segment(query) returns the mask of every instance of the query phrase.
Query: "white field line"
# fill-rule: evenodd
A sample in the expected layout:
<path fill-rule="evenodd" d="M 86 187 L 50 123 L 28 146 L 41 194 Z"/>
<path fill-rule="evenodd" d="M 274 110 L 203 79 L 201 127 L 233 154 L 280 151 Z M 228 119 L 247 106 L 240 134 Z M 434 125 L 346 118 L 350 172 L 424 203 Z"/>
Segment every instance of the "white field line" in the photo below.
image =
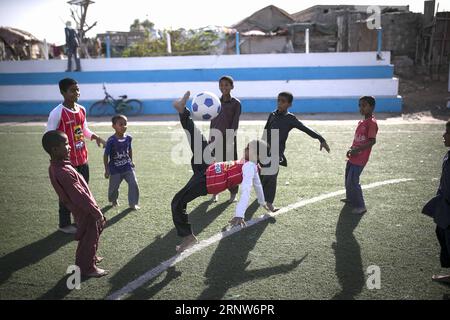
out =
<path fill-rule="evenodd" d="M 160 264 L 156 267 L 148 271 L 119 290 L 114 292 L 105 299 L 109 300 L 119 300 L 123 298 L 128 294 L 141 286 L 145 283 L 154 278 L 172 266 L 185 259 L 195 253 L 243 229 L 242 227 L 235 227 L 219 233 L 218 233 L 207 239 L 203 240 L 197 244 L 181 253 L 176 255 Z M 274 213 L 262 215 L 259 217 L 247 221 L 247 228 L 270 218 L 313 203 L 319 202 L 326 199 L 345 194 L 345 189 L 321 195 L 308 199 L 300 201 L 282 208 Z M 391 184 L 395 184 L 415 180 L 410 178 L 404 178 L 400 179 L 394 179 L 377 182 L 362 186 L 362 189 L 369 189 Z"/>

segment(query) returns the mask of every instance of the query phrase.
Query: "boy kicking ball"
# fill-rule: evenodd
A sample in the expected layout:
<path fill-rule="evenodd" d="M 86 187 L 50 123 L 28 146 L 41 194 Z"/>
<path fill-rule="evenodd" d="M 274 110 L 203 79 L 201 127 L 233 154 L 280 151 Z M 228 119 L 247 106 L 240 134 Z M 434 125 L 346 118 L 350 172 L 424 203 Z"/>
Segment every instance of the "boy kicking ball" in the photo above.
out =
<path fill-rule="evenodd" d="M 236 207 L 235 216 L 228 222 L 233 226 L 245 226 L 244 215 L 248 205 L 252 184 L 256 192 L 259 204 L 268 210 L 265 200 L 257 165 L 259 150 L 267 150 L 267 143 L 257 140 L 251 141 L 244 150 L 245 157 L 238 161 L 218 162 L 210 165 L 204 162 L 203 157 L 201 163 L 194 163 L 195 154 L 201 152 L 202 156 L 205 149 L 208 145 L 207 141 L 195 125 L 190 115 L 189 110 L 185 107 L 190 95 L 188 90 L 181 99 L 174 102 L 174 107 L 178 111 L 181 124 L 187 135 L 193 155 L 191 162 L 193 175 L 187 183 L 173 198 L 171 205 L 173 221 L 178 235 L 183 239 L 180 245 L 176 247 L 177 252 L 180 253 L 197 243 L 198 241 L 193 232 L 186 213 L 187 204 L 198 197 L 210 194 L 217 194 L 227 189 L 235 187 L 242 183 L 240 199 Z M 195 148 L 194 137 L 201 137 L 202 141 L 201 148 Z"/>

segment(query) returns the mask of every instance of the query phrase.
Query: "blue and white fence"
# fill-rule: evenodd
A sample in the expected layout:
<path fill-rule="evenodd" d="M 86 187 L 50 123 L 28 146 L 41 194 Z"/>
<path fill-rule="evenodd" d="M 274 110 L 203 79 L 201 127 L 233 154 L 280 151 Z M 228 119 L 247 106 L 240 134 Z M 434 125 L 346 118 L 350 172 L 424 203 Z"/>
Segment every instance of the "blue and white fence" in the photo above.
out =
<path fill-rule="evenodd" d="M 64 77 L 72 77 L 79 82 L 81 94 L 80 103 L 87 108 L 95 101 L 103 98 L 102 83 L 105 83 L 108 91 L 113 97 L 126 94 L 130 98 L 136 98 L 143 101 L 145 114 L 167 114 L 174 113 L 171 102 L 182 95 L 186 90 L 196 93 L 203 91 L 211 91 L 220 95 L 218 80 L 222 75 L 231 75 L 235 80 L 235 88 L 232 93 L 241 100 L 244 112 L 270 112 L 276 108 L 276 97 L 280 91 L 290 91 L 295 96 L 291 112 L 300 113 L 341 112 L 358 112 L 358 98 L 363 95 L 373 95 L 377 98 L 376 112 L 401 112 L 402 99 L 398 94 L 398 79 L 393 77 L 393 67 L 390 63 L 390 52 L 383 52 L 384 60 L 376 60 L 376 52 L 355 52 L 351 53 L 270 54 L 206 56 L 130 58 L 121 58 L 82 60 L 83 72 L 71 73 L 64 72 L 67 61 L 61 60 L 8 61 L 0 62 L 0 115 L 44 115 L 62 101 L 57 82 Z"/>

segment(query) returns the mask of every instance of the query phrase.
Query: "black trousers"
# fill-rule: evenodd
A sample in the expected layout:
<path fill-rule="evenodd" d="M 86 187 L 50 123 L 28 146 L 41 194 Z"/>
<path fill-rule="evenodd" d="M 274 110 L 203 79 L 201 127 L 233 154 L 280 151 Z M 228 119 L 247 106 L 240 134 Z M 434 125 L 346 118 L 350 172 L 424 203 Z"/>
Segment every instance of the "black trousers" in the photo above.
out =
<path fill-rule="evenodd" d="M 60 200 L 59 205 L 59 227 L 63 228 L 68 226 L 71 225 L 71 219 L 70 210 L 66 208 L 62 202 Z M 88 163 L 83 164 L 83 165 L 75 167 L 74 168 L 83 176 L 87 183 L 89 182 L 89 168 Z"/>
<path fill-rule="evenodd" d="M 441 267 L 446 268 L 450 268 L 450 226 L 445 229 L 444 229 L 438 226 L 436 226 L 436 235 L 440 245 L 441 249 L 440 255 L 440 259 Z"/>
<path fill-rule="evenodd" d="M 191 164 L 194 174 L 187 183 L 174 197 L 171 203 L 172 217 L 178 236 L 183 237 L 193 234 L 191 225 L 188 220 L 188 215 L 186 209 L 188 203 L 197 198 L 207 194 L 206 179 L 205 173 L 208 166 L 201 156 L 201 163 L 194 163 L 194 155 L 191 160 Z M 188 137 L 192 153 L 201 151 L 195 149 L 194 137 L 198 138 L 201 137 L 201 150 L 202 154 L 208 145 L 207 141 L 200 131 L 195 125 L 190 115 L 189 110 L 185 109 L 184 113 L 179 115 L 180 117 L 180 122 Z"/>
<path fill-rule="evenodd" d="M 260 178 L 264 193 L 264 195 L 266 202 L 274 204 L 273 203 L 275 198 L 277 186 L 277 179 L 279 170 L 275 174 L 271 175 L 260 175 Z"/>

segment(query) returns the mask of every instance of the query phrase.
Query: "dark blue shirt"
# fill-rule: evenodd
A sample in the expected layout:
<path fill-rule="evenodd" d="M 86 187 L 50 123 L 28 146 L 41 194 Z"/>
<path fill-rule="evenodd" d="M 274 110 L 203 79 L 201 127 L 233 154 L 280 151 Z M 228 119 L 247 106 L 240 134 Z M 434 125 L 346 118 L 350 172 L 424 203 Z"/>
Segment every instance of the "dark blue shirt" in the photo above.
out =
<path fill-rule="evenodd" d="M 298 129 L 304 132 L 314 139 L 318 139 L 320 142 L 324 142 L 325 140 L 321 135 L 312 129 L 308 127 L 298 120 L 295 115 L 289 112 L 285 112 L 283 113 L 277 110 L 276 110 L 270 114 L 264 129 L 263 139 L 270 145 L 272 141 L 271 133 L 273 128 L 279 130 L 279 155 L 280 165 L 287 166 L 287 160 L 284 153 L 286 146 L 286 142 L 288 138 L 289 132 L 294 128 Z"/>
<path fill-rule="evenodd" d="M 109 166 L 110 174 L 123 173 L 132 170 L 132 161 L 130 155 L 131 149 L 132 136 L 127 135 L 120 139 L 114 135 L 109 137 L 105 148 L 105 155 L 109 156 Z"/>

